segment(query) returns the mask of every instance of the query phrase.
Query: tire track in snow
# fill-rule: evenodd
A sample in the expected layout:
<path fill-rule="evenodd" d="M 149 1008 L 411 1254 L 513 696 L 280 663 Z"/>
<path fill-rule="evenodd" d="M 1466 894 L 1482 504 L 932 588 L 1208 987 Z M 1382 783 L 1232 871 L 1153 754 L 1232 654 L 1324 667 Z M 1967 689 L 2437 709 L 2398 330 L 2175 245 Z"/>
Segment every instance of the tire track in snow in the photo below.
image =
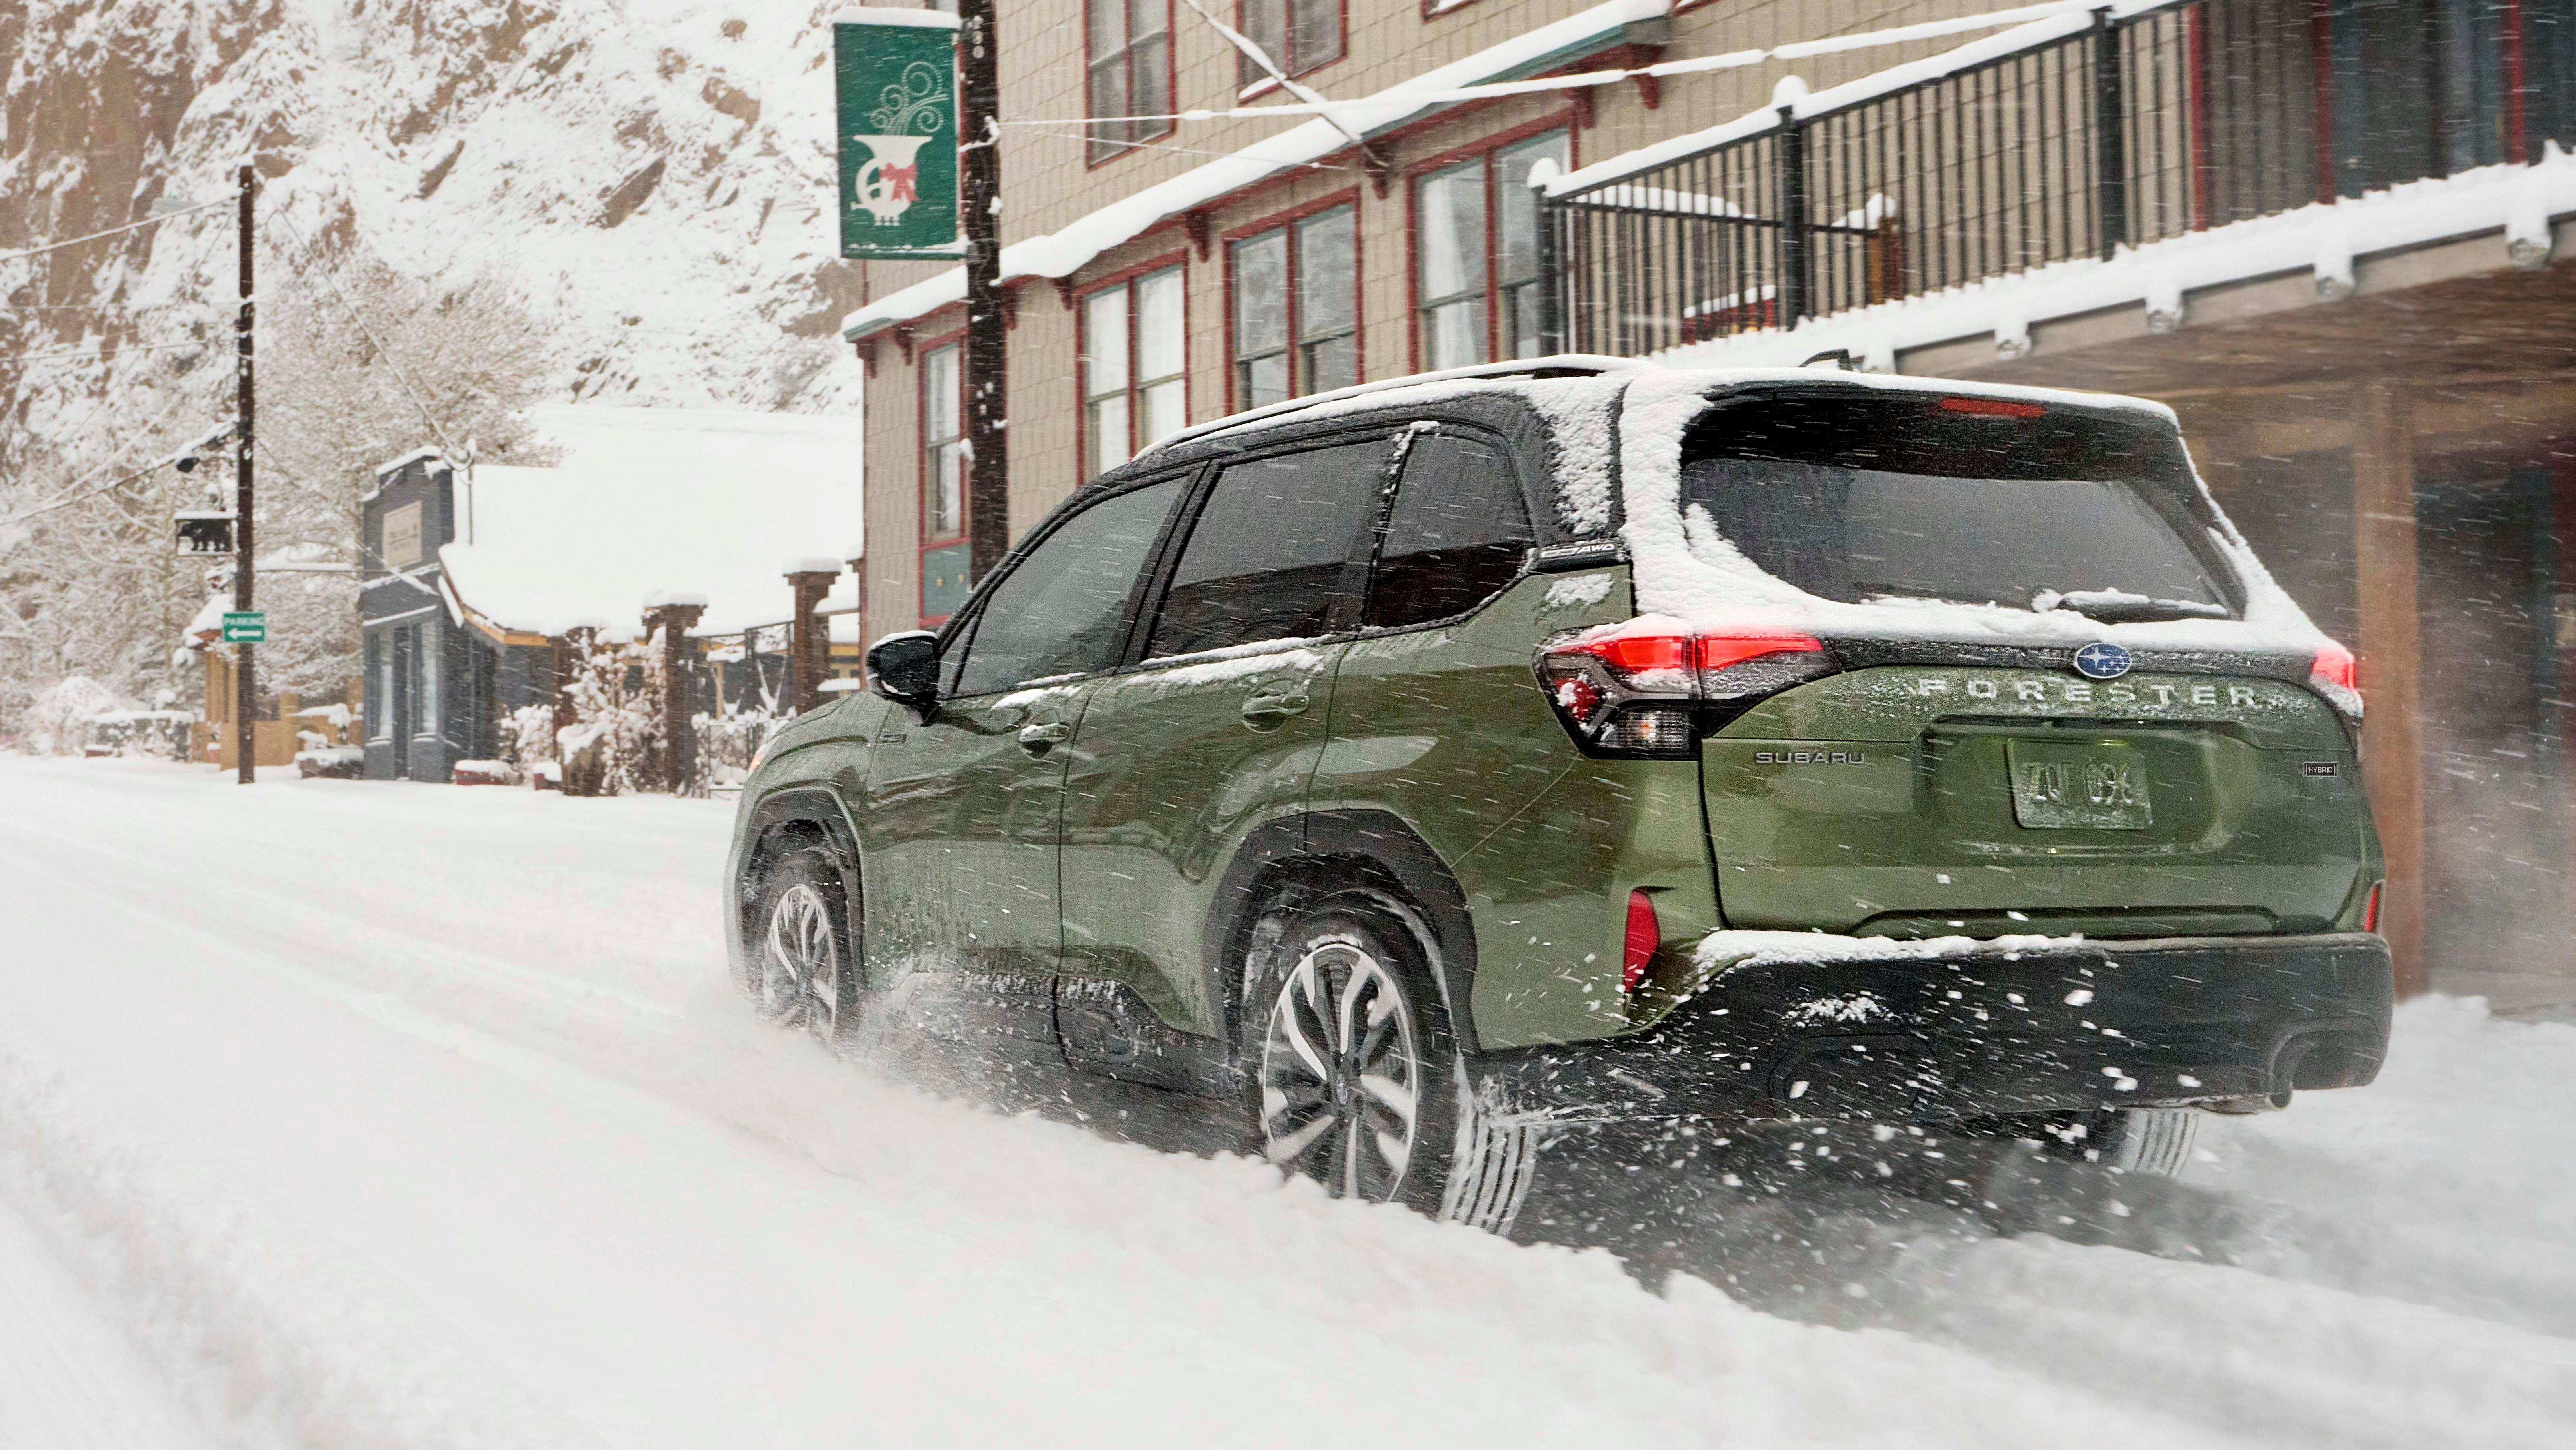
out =
<path fill-rule="evenodd" d="M 137 1362 L 132 1347 L 119 1338 L 30 1224 L 0 1194 L 0 1444 L 12 1450 L 200 1450 L 212 1443 L 180 1413 L 165 1388 Z"/>
<path fill-rule="evenodd" d="M 73 1229 L 84 1248 L 74 1260 L 83 1277 L 131 1308 L 146 1350 L 184 1381 L 202 1386 L 201 1402 L 264 1442 L 316 1450 L 586 1450 L 597 1442 L 550 1412 L 503 1369 L 465 1350 L 443 1323 L 363 1264 L 322 1247 L 323 1236 L 295 1231 L 292 1211 L 251 1199 L 232 1184 L 177 1168 L 93 1118 L 59 1071 L 0 1050 L 0 1184 Z"/>

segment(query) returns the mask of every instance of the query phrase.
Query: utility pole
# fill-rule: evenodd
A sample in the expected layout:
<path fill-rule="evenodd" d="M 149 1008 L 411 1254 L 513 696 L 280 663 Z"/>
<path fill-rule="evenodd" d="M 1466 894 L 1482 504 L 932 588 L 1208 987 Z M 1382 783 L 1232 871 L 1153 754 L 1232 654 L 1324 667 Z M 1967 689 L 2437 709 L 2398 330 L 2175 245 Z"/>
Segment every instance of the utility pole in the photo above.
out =
<path fill-rule="evenodd" d="M 968 481 L 971 580 L 979 583 L 999 564 L 1008 546 L 1007 400 L 1004 309 L 1000 281 L 1000 196 L 997 0 L 960 0 L 960 206 L 965 247 L 967 329 L 964 346 L 967 439 L 971 453 Z"/>
<path fill-rule="evenodd" d="M 239 169 L 238 237 L 239 299 L 236 327 L 237 351 L 237 424 L 235 430 L 237 483 L 234 573 L 234 610 L 246 613 L 254 610 L 254 565 L 255 553 L 253 451 L 254 359 L 254 224 L 255 166 L 246 159 Z M 255 712 L 254 645 L 247 641 L 237 644 L 235 723 L 238 784 L 255 782 Z"/>

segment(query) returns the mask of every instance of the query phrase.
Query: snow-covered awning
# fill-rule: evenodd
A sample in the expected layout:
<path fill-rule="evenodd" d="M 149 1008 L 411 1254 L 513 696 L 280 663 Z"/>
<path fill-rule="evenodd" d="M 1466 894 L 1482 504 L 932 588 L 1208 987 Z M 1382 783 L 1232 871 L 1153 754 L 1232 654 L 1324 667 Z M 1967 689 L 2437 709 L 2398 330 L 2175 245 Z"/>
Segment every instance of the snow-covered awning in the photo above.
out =
<path fill-rule="evenodd" d="M 782 621 L 793 611 L 785 575 L 833 549 L 832 568 L 858 552 L 862 526 L 860 465 L 863 431 L 859 418 L 682 409 L 558 405 L 532 410 L 542 436 L 564 450 L 555 467 L 478 466 L 460 503 L 460 540 L 442 547 L 439 559 L 456 598 L 473 613 L 501 628 L 549 636 L 583 624 L 631 630 L 654 604 L 703 602 L 697 634 L 727 633 Z M 856 581 L 845 578 L 823 607 L 855 608 Z"/>
<path fill-rule="evenodd" d="M 1333 118 L 1319 117 L 1109 204 L 1056 231 L 1004 247 L 1000 267 L 1003 280 L 1068 277 L 1105 251 L 1160 224 L 1290 168 L 1319 161 L 1352 145 L 1343 127 L 1370 137 L 1447 103 L 1440 94 L 1463 86 L 1535 75 L 1581 59 L 1620 42 L 1625 26 L 1667 16 L 1671 0 L 1607 0 L 1566 19 L 1542 26 L 1363 98 L 1334 106 Z M 964 300 L 964 272 L 958 267 L 870 303 L 844 317 L 843 336 L 854 342 Z"/>

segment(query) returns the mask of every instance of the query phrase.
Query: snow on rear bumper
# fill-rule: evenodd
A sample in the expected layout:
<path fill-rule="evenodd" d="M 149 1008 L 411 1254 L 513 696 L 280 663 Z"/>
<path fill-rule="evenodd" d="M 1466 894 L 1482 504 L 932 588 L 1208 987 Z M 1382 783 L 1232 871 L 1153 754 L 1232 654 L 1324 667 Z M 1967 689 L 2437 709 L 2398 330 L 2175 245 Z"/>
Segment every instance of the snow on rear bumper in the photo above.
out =
<path fill-rule="evenodd" d="M 1836 956 L 1814 937 L 1722 956 L 1707 986 L 1648 1030 L 1608 1041 L 1499 1054 L 1493 1064 L 1515 1099 L 1574 1118 L 1746 1117 L 1941 1121 L 2004 1114 L 2168 1105 L 2369 1084 L 2384 1059 L 2394 993 L 2388 945 L 2376 935 L 2350 933 L 2295 937 L 2204 937 L 2130 941 L 2036 938 L 1853 943 L 1857 955 Z M 1719 933 L 1713 941 L 1775 934 Z"/>

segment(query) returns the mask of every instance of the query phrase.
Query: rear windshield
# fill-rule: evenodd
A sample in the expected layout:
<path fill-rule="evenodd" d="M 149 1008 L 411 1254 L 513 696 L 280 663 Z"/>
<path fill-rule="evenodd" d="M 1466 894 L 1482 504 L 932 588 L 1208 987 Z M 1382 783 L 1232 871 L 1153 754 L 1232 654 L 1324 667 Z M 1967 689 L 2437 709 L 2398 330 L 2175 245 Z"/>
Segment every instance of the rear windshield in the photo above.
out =
<path fill-rule="evenodd" d="M 1837 600 L 1924 599 L 2031 608 L 2072 608 L 2108 618 L 2234 616 L 2240 607 L 2231 576 L 2209 542 L 2210 525 L 2177 436 L 2167 425 L 1986 400 L 1909 394 L 1865 397 L 1767 397 L 1720 404 L 1696 423 L 1684 444 L 1681 498 L 1760 568 L 1810 593 Z"/>

